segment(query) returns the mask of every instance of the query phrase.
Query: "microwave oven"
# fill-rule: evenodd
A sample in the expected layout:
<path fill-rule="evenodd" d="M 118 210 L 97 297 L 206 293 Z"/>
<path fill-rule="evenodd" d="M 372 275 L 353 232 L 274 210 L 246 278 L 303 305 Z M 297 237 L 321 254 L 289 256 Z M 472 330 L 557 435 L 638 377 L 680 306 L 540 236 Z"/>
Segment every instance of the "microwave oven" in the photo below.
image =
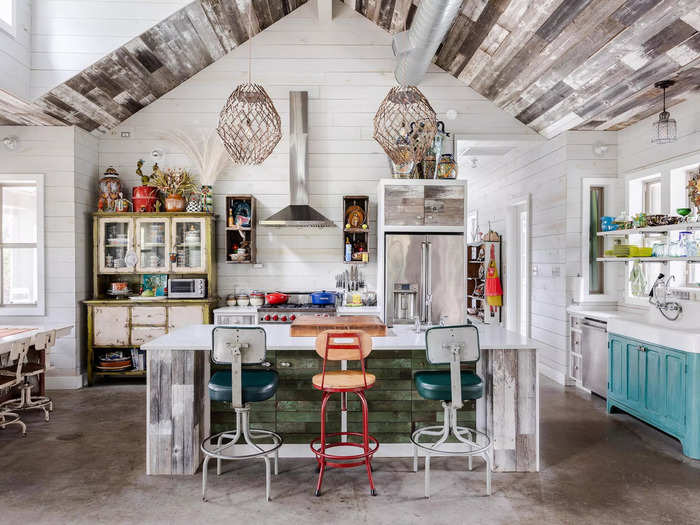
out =
<path fill-rule="evenodd" d="M 205 298 L 207 293 L 206 286 L 206 279 L 200 278 L 170 278 L 168 281 L 168 297 L 173 298 Z"/>

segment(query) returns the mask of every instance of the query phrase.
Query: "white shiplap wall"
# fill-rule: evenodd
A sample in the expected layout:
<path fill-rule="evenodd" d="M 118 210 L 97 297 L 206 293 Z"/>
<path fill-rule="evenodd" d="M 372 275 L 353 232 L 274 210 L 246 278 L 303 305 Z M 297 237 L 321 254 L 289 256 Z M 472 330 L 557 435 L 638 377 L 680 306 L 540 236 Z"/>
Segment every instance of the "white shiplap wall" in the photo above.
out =
<path fill-rule="evenodd" d="M 0 317 L 0 324 L 28 324 L 63 322 L 77 325 L 82 315 L 83 306 L 78 302 L 86 297 L 85 283 L 89 279 L 90 265 L 84 251 L 90 237 L 85 230 L 84 213 L 92 204 L 94 196 L 82 190 L 92 184 L 95 177 L 97 158 L 97 139 L 81 131 L 68 127 L 0 127 L 0 136 L 14 135 L 18 137 L 18 146 L 15 152 L 0 148 L 0 173 L 40 173 L 45 175 L 45 250 L 46 315 L 42 317 Z M 55 367 L 48 386 L 80 387 L 82 383 L 81 376 L 81 350 L 84 340 L 79 330 L 73 330 L 70 336 L 58 340 L 50 359 Z"/>
<path fill-rule="evenodd" d="M 71 77 L 103 56 L 117 48 L 190 2 L 192 0 L 32 0 L 31 49 L 31 84 L 29 89 L 32 100 Z M 22 0 L 20 4 L 30 4 Z"/>
<path fill-rule="evenodd" d="M 662 145 L 655 145 L 650 142 L 653 130 L 652 123 L 658 119 L 658 115 L 654 115 L 629 127 L 622 130 L 618 133 L 619 160 L 618 168 L 619 174 L 623 175 L 633 171 L 650 167 L 654 165 L 700 153 L 700 96 L 696 95 L 690 97 L 687 101 L 669 108 L 672 117 L 678 121 L 678 142 Z"/>
<path fill-rule="evenodd" d="M 0 88 L 26 101 L 30 95 L 30 85 L 31 51 L 30 46 L 31 34 L 31 4 L 29 0 L 21 0 L 16 3 L 16 29 L 14 36 L 0 29 L 0 79 Z"/>
<path fill-rule="evenodd" d="M 507 242 L 505 220 L 507 207 L 515 200 L 529 193 L 531 197 L 532 214 L 531 221 L 532 298 L 531 305 L 531 336 L 542 343 L 538 358 L 544 372 L 563 383 L 566 369 L 566 352 L 568 337 L 566 307 L 572 295 L 567 291 L 567 276 L 576 276 L 581 270 L 581 179 L 596 177 L 615 177 L 617 172 L 616 134 L 611 132 L 567 132 L 536 146 L 511 152 L 502 159 L 500 166 L 487 173 L 480 171 L 469 178 L 469 209 L 477 209 L 481 230 L 486 231 L 490 220 L 492 228 L 503 235 L 503 274 L 507 274 Z M 608 145 L 608 151 L 600 158 L 593 153 L 593 144 L 598 142 Z"/>
<path fill-rule="evenodd" d="M 372 208 L 371 227 L 376 228 L 376 189 L 378 179 L 389 176 L 387 157 L 372 138 L 372 120 L 380 102 L 394 83 L 393 70 L 395 63 L 391 49 L 391 36 L 346 6 L 337 3 L 334 21 L 328 26 L 319 25 L 315 19 L 315 6 L 311 3 L 300 8 L 254 38 L 253 53 L 253 79 L 266 87 L 282 117 L 283 139 L 268 160 L 261 167 L 236 167 L 230 164 L 215 185 L 215 205 L 218 213 L 224 214 L 224 194 L 252 193 L 258 199 L 260 219 L 288 204 L 288 91 L 309 90 L 309 167 L 311 204 L 338 224 L 342 224 L 341 196 L 345 194 L 370 194 Z M 100 172 L 114 164 L 128 187 L 136 185 L 135 164 L 139 158 L 149 159 L 151 149 L 164 149 L 166 156 L 163 166 L 188 166 L 190 162 L 175 145 L 158 137 L 157 129 L 215 128 L 220 109 L 235 85 L 247 78 L 247 45 L 237 49 L 132 117 L 100 140 Z M 314 289 L 334 287 L 333 275 L 342 271 L 343 240 L 339 229 L 288 229 L 258 228 L 258 257 L 264 268 L 224 264 L 223 221 L 221 217 L 218 230 L 219 294 L 224 295 L 236 289 Z M 446 122 L 449 131 L 468 134 L 485 133 L 532 134 L 530 130 L 446 73 L 433 66 L 421 88 L 443 119 L 447 110 L 454 107 L 458 112 L 458 120 Z M 364 269 L 371 286 L 376 282 L 376 266 L 374 262 Z M 371 237 L 372 260 L 376 257 L 376 237 Z M 120 138 L 121 131 L 130 131 L 130 139 Z"/>

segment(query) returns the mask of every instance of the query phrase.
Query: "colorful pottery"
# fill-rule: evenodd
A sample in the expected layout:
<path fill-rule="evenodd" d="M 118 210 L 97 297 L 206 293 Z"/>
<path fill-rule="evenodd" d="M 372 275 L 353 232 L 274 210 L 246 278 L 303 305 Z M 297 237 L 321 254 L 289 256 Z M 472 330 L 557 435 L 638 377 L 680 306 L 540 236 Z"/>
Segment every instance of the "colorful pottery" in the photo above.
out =
<path fill-rule="evenodd" d="M 440 159 L 437 172 L 437 177 L 441 179 L 457 179 L 457 165 L 452 155 L 450 154 L 444 154 Z"/>
<path fill-rule="evenodd" d="M 114 211 L 119 213 L 128 212 L 130 203 L 127 199 L 124 198 L 123 193 L 120 192 L 118 197 L 115 201 L 114 207 Z"/>
<path fill-rule="evenodd" d="M 132 193 L 133 211 L 138 212 L 155 212 L 155 204 L 157 200 L 157 196 L 158 192 L 156 187 L 145 185 L 137 186 L 133 188 Z"/>
<path fill-rule="evenodd" d="M 180 212 L 184 211 L 186 206 L 186 202 L 185 198 L 181 195 L 173 194 L 169 194 L 165 199 L 165 212 Z"/>
<path fill-rule="evenodd" d="M 122 188 L 118 173 L 111 165 L 105 172 L 103 178 L 101 178 L 98 185 L 99 191 L 98 210 L 108 212 L 115 212 L 115 203 L 118 198 Z"/>
<path fill-rule="evenodd" d="M 210 185 L 201 185 L 201 195 L 200 199 L 201 205 L 201 211 L 208 213 L 213 213 L 213 187 Z"/>

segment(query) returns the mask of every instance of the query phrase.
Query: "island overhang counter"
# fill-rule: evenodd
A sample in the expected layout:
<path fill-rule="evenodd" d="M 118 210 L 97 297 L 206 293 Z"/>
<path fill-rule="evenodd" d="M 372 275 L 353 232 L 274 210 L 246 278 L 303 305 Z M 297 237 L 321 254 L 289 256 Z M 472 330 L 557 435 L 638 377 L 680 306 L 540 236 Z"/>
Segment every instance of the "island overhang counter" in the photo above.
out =
<path fill-rule="evenodd" d="M 147 354 L 147 474 L 194 475 L 201 463 L 199 444 L 211 431 L 208 381 L 211 374 L 209 355 L 211 350 L 213 325 L 193 325 L 172 332 L 141 346 Z M 534 341 L 498 326 L 479 325 L 481 357 L 475 368 L 484 381 L 484 396 L 476 402 L 476 428 L 488 434 L 493 441 L 493 470 L 497 472 L 530 472 L 539 470 L 539 402 L 536 346 Z M 376 370 L 378 381 L 372 390 L 393 389 L 388 399 L 401 401 L 384 401 L 380 395 L 370 410 L 370 424 L 391 425 L 381 419 L 405 420 L 405 439 L 381 440 L 377 456 L 410 457 L 413 452 L 408 440 L 411 429 L 426 422 L 413 386 L 412 375 L 415 370 L 428 368 L 425 358 L 425 332 L 415 333 L 410 326 L 395 326 L 388 331 L 386 337 L 373 337 L 373 354 L 367 359 L 390 364 L 391 368 Z M 305 356 L 303 360 L 313 363 L 308 373 L 317 373 L 320 362 L 313 350 L 315 337 L 291 337 L 289 324 L 264 326 L 268 353 L 278 356 L 277 368 L 283 378 L 289 364 L 285 356 Z M 280 421 L 278 431 L 284 435 L 284 418 L 299 416 L 298 405 L 292 405 L 291 412 L 283 412 L 290 402 L 273 399 L 271 409 Z M 312 457 L 308 442 L 285 443 L 280 452 L 281 457 Z M 294 382 L 301 390 L 308 383 L 305 399 L 321 398 L 320 393 L 312 388 L 309 376 L 307 381 L 295 373 Z M 394 412 L 392 403 L 403 403 L 409 410 Z M 338 423 L 341 428 L 348 425 L 346 414 Z M 270 427 L 269 416 L 260 427 Z M 382 384 L 382 373 L 389 378 Z M 316 420 L 320 422 L 320 412 L 316 412 Z M 388 410 L 380 408 L 386 403 Z"/>

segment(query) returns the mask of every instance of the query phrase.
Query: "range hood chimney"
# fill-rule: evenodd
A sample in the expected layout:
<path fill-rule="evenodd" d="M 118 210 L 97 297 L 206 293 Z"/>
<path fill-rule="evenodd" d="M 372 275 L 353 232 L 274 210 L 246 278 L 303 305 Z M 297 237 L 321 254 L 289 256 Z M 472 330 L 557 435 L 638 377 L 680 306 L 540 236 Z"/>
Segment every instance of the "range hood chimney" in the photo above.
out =
<path fill-rule="evenodd" d="M 309 203 L 307 159 L 308 123 L 308 91 L 291 91 L 289 99 L 290 109 L 290 129 L 289 158 L 290 170 L 289 174 L 290 190 L 290 205 L 284 208 L 266 219 L 259 222 L 260 225 L 278 227 L 331 227 L 336 226 L 333 222 L 311 207 Z"/>

